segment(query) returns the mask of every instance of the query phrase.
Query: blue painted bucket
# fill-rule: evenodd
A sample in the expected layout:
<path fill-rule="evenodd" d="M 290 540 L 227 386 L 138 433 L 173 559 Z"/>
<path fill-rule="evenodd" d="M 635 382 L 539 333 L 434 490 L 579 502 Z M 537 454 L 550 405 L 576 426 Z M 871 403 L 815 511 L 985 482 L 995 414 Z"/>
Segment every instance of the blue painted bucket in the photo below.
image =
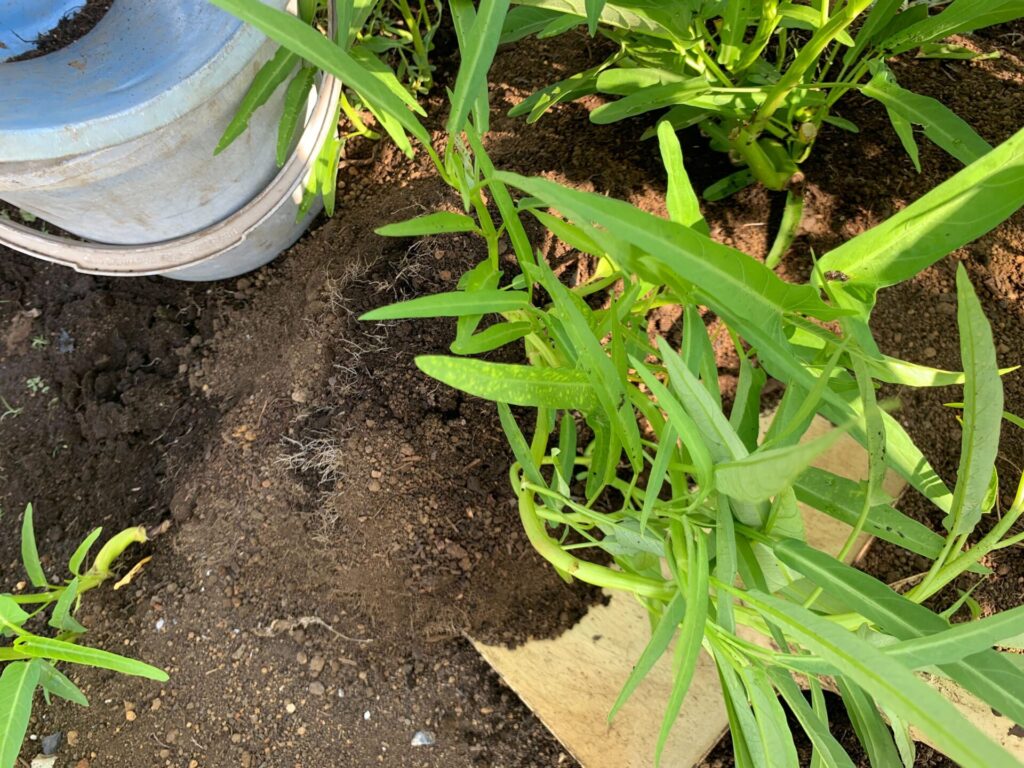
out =
<path fill-rule="evenodd" d="M 0 221 L 0 243 L 89 272 L 108 274 L 164 274 L 189 280 L 234 276 L 267 262 L 297 239 L 315 212 L 296 223 L 298 191 L 322 142 L 335 127 L 327 125 L 340 84 L 325 76 L 293 158 L 280 172 L 275 165 L 277 130 L 284 88 L 253 116 L 249 130 L 216 158 L 212 152 L 259 68 L 277 49 L 263 34 L 202 0 L 117 0 L 92 31 L 63 50 L 27 61 L 0 63 L 0 198 L 93 243 L 90 247 L 31 233 L 16 224 Z M 0 10 L 39 2 L 0 2 Z M 267 0 L 270 5 L 285 9 L 289 0 Z"/>

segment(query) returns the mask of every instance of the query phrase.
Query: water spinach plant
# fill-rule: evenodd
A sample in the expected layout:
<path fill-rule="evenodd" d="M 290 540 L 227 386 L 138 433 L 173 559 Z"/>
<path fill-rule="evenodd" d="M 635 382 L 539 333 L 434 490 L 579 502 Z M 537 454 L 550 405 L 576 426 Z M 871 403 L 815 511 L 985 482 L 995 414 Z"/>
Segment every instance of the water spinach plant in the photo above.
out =
<path fill-rule="evenodd" d="M 893 218 L 822 257 L 809 285 L 786 284 L 763 264 L 710 238 L 671 122 L 658 126 L 658 137 L 669 180 L 666 219 L 617 200 L 496 169 L 485 151 L 488 68 L 501 37 L 508 0 L 449 3 L 463 54 L 440 152 L 413 112 L 347 55 L 295 20 L 247 0 L 215 0 L 309 60 L 360 88 L 422 145 L 461 200 L 464 212 L 439 211 L 381 228 L 380 234 L 405 238 L 472 232 L 484 239 L 487 256 L 461 277 L 457 290 L 374 310 L 365 320 L 456 317 L 452 356 L 422 356 L 416 362 L 425 373 L 457 389 L 495 402 L 515 460 L 509 474 L 524 528 L 534 546 L 564 577 L 633 594 L 651 613 L 652 638 L 624 686 L 616 711 L 660 656 L 671 651 L 675 682 L 655 749 L 660 754 L 691 683 L 699 653 L 710 653 L 720 676 L 738 766 L 798 766 L 798 757 L 783 701 L 814 745 L 814 766 L 853 766 L 852 760 L 830 731 L 822 689 L 836 687 L 873 766 L 913 765 L 912 728 L 964 767 L 1018 766 L 1017 760 L 983 734 L 923 678 L 944 676 L 1016 722 L 1024 725 L 1024 670 L 1006 650 L 1020 645 L 1024 607 L 961 624 L 951 621 L 969 597 L 954 597 L 940 613 L 924 605 L 962 576 L 983 577 L 985 554 L 1019 542 L 1012 529 L 1024 511 L 1021 485 L 1008 508 L 999 508 L 995 462 L 1003 413 L 1001 383 L 990 330 L 965 270 L 957 269 L 958 320 L 964 371 L 943 371 L 892 358 L 878 350 L 868 325 L 877 290 L 912 276 L 995 226 L 1024 204 L 1024 131 L 1005 142 Z M 947 487 L 876 393 L 882 384 L 963 387 L 961 464 L 953 489 Z M 908 592 L 896 590 L 843 562 L 862 531 L 890 541 L 932 562 Z M 942 535 L 908 518 L 885 495 L 881 480 L 891 467 L 945 513 Z M 810 465 L 843 431 L 859 440 L 869 455 L 869 477 L 858 484 Z M 741 363 L 733 404 L 722 399 L 712 341 L 701 315 L 705 308 L 721 319 Z M 836 557 L 808 545 L 797 501 L 851 525 L 849 540 Z M 526 217 L 588 261 L 585 279 L 558 276 L 527 233 Z M 767 432 L 759 430 L 761 393 L 769 376 L 786 389 Z M 839 426 L 830 436 L 806 443 L 801 440 L 816 413 Z M 523 363 L 497 363 L 478 357 L 512 343 L 521 349 Z M 680 319 L 679 336 L 661 337 L 651 319 L 667 311 Z M 793 676 L 807 680 L 808 700 Z M 501 257 L 506 237 L 514 258 Z"/>
<path fill-rule="evenodd" d="M 942 42 L 944 38 L 1024 16 L 1024 6 L 1014 1 L 966 0 L 944 3 L 891 0 L 831 0 L 730 2 L 723 0 L 667 0 L 655 4 L 638 0 L 519 0 L 507 16 L 503 40 L 513 40 L 532 34 L 547 38 L 583 27 L 613 42 L 616 48 L 603 62 L 541 89 L 510 111 L 535 121 L 557 104 L 597 92 L 612 99 L 589 113 L 592 121 L 602 125 L 646 114 L 680 129 L 698 125 L 714 149 L 727 153 L 740 169 L 703 191 L 707 200 L 721 199 L 754 182 L 788 192 L 784 218 L 767 262 L 774 267 L 789 246 L 801 219 L 804 177 L 799 170 L 826 123 L 844 130 L 857 131 L 857 126 L 833 113 L 842 96 L 855 90 L 881 103 L 915 166 L 920 170 L 915 125 L 927 137 L 966 165 L 992 149 L 969 125 L 935 99 L 901 88 L 886 61 L 895 56 L 914 52 L 927 57 L 970 58 L 971 50 Z"/>
<path fill-rule="evenodd" d="M 433 83 L 433 67 L 429 59 L 435 35 L 440 26 L 443 10 L 440 0 L 421 0 L 414 6 L 407 0 L 355 0 L 339 3 L 322 0 L 300 0 L 297 9 L 298 20 L 336 43 L 367 76 L 379 78 L 392 94 L 411 107 L 418 108 L 414 96 L 428 93 Z M 307 101 L 320 69 L 283 44 L 258 72 L 213 152 L 218 155 L 246 131 L 252 117 L 281 87 L 285 88 L 284 103 L 279 121 L 276 154 L 277 167 L 285 165 L 305 119 Z M 379 107 L 376 98 L 363 99 L 362 91 L 346 81 L 331 122 L 337 124 L 344 115 L 346 127 L 323 144 L 305 184 L 297 219 L 304 218 L 318 196 L 322 197 L 327 215 L 334 215 L 339 164 L 347 141 L 356 136 L 378 140 L 383 129 L 410 156 L 413 151 L 392 109 Z M 366 113 L 372 115 L 380 130 L 369 127 Z M 386 62 L 394 61 L 394 71 Z"/>
<path fill-rule="evenodd" d="M 71 556 L 68 566 L 71 577 L 56 583 L 47 577 L 39 557 L 33 526 L 33 509 L 30 504 L 24 512 L 21 539 L 21 556 L 31 590 L 0 594 L 0 635 L 10 643 L 0 647 L 0 768 L 14 768 L 29 724 L 35 692 L 40 689 L 48 703 L 52 695 L 86 707 L 89 703 L 84 694 L 56 665 L 64 663 L 95 667 L 158 681 L 167 681 L 166 673 L 150 665 L 113 653 L 81 645 L 79 641 L 87 630 L 75 618 L 84 594 L 115 578 L 114 564 L 131 545 L 147 541 L 147 533 L 144 527 L 129 528 L 113 536 L 100 549 L 89 568 L 84 567 L 90 551 L 103 533 L 100 527 L 92 531 Z M 134 568 L 119 584 L 127 582 L 134 573 Z"/>

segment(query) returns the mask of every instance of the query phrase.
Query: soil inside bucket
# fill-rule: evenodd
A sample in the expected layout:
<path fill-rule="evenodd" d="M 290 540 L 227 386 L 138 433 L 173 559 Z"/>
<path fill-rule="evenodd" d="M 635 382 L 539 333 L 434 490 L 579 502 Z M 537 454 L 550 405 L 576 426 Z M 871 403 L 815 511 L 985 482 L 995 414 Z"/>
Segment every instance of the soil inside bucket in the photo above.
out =
<path fill-rule="evenodd" d="M 84 4 L 72 13 L 62 18 L 58 26 L 39 36 L 34 42 L 36 48 L 18 56 L 7 59 L 0 58 L 0 63 L 11 63 L 41 57 L 64 48 L 89 33 L 108 11 L 115 0 L 85 0 Z"/>
<path fill-rule="evenodd" d="M 421 159 L 411 162 L 383 143 L 353 144 L 340 172 L 340 210 L 269 267 L 232 282 L 192 285 L 157 279 L 116 280 L 83 276 L 6 251 L 0 264 L 0 527 L 0 589 L 19 581 L 17 526 L 25 503 L 33 501 L 46 568 L 55 574 L 90 528 L 171 522 L 169 532 L 138 554 L 154 558 L 127 589 L 89 594 L 82 617 L 89 643 L 145 659 L 170 671 L 171 682 L 158 686 L 95 670 L 73 671 L 93 705 L 38 704 L 30 732 L 39 737 L 62 733 L 61 764 L 110 768 L 175 765 L 308 766 L 572 766 L 574 761 L 478 657 L 463 635 L 510 642 L 554 634 L 573 623 L 596 596 L 578 585 L 567 586 L 533 553 L 520 528 L 506 472 L 511 459 L 492 407 L 426 380 L 413 365 L 415 355 L 446 350 L 455 326 L 447 321 L 370 325 L 356 321 L 359 312 L 399 298 L 451 289 L 464 269 L 480 257 L 479 243 L 463 237 L 397 242 L 372 235 L 374 226 L 456 203 Z M 556 76 L 598 62 L 600 53 L 583 34 L 523 43 L 501 51 L 494 73 L 492 154 L 497 165 L 522 173 L 539 173 L 663 212 L 664 182 L 654 144 L 638 141 L 644 122 L 595 127 L 586 119 L 589 102 L 565 105 L 534 125 L 502 116 L 507 108 Z M 954 172 L 958 165 L 922 139 L 923 174 L 915 174 L 876 104 L 853 97 L 840 110 L 862 132 L 824 136 L 807 170 L 810 191 L 806 227 L 783 267 L 789 276 L 805 277 L 810 257 L 871 226 Z M 874 325 L 884 351 L 947 368 L 958 368 L 955 316 L 949 312 L 952 268 L 959 259 L 968 266 L 993 325 L 1004 365 L 1019 362 L 1024 221 L 1020 215 L 909 283 L 883 292 Z M 898 69 L 902 85 L 943 100 L 993 143 L 1012 134 L 1024 109 L 1019 26 L 998 28 L 970 43 L 1003 55 L 992 62 L 905 61 Z M 954 413 L 942 407 L 956 392 L 904 392 L 902 417 L 947 480 L 955 472 L 960 436 Z M 763 257 L 775 198 L 753 188 L 705 209 L 715 237 Z M 1018 549 L 992 559 L 996 575 L 974 593 L 986 611 L 1019 605 L 1024 586 Z M 723 176 L 729 166 L 693 135 L 683 147 L 699 187 Z M 878 545 L 865 566 L 886 580 L 910 576 L 920 564 Z M 1007 478 L 1024 463 L 1024 442 L 1007 429 L 999 460 Z M 1007 410 L 1024 413 L 1024 377 L 1007 376 Z M 910 495 L 902 506 L 937 527 L 940 517 Z M 732 766 L 727 740 L 705 765 Z M 853 733 L 835 706 L 834 731 L 850 744 Z M 922 748 L 919 765 L 953 765 Z M 39 751 L 35 740 L 23 752 L 26 763 Z"/>

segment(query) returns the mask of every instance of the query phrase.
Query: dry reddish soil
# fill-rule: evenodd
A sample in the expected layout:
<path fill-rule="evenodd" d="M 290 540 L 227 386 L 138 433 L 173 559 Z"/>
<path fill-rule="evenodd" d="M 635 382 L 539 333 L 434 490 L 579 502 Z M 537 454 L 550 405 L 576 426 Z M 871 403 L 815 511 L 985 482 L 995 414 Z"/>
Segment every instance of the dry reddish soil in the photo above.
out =
<path fill-rule="evenodd" d="M 46 566 L 53 575 L 90 528 L 169 522 L 169 531 L 141 552 L 154 558 L 128 589 L 90 594 L 81 617 L 93 644 L 137 656 L 169 670 L 171 682 L 156 686 L 89 669 L 75 674 L 93 703 L 88 711 L 60 703 L 37 709 L 32 734 L 64 733 L 59 765 L 80 768 L 390 766 L 571 766 L 576 764 L 473 651 L 466 634 L 513 643 L 567 628 L 597 596 L 582 587 L 565 585 L 534 554 L 519 529 L 506 472 L 510 458 L 492 407 L 425 380 L 412 365 L 414 355 L 445 350 L 454 328 L 446 321 L 369 325 L 356 321 L 359 312 L 406 296 L 449 289 L 480 254 L 478 244 L 462 238 L 394 242 L 371 234 L 380 223 L 455 203 L 420 160 L 408 161 L 387 145 L 353 145 L 340 175 L 342 209 L 267 268 L 232 282 L 190 285 L 161 279 L 116 280 L 79 275 L 5 251 L 0 265 L 0 391 L 11 411 L 0 418 L 0 584 L 19 580 L 16 532 L 24 504 L 34 501 Z M 806 169 L 810 191 L 806 225 L 783 268 L 794 279 L 805 277 L 811 252 L 820 253 L 878 222 L 957 170 L 956 163 L 922 140 L 923 174 L 916 174 L 876 105 L 853 96 L 839 110 L 862 127 L 859 134 L 828 133 Z M 885 351 L 952 369 L 959 365 L 951 280 L 956 259 L 966 263 L 989 312 L 1005 364 L 1019 362 L 1024 219 L 1021 215 L 905 285 L 883 292 L 874 324 Z M 643 122 L 592 127 L 585 102 L 564 106 L 534 126 L 499 117 L 490 144 L 496 164 L 523 173 L 538 173 L 663 211 L 663 183 L 655 145 L 638 142 Z M 902 62 L 897 70 L 904 85 L 944 100 L 994 143 L 1014 133 L 1024 112 L 1019 30 L 1002 28 L 974 41 L 1003 58 L 976 63 Z M 494 103 L 503 111 L 542 83 L 596 61 L 601 53 L 583 35 L 518 45 L 501 53 L 494 72 Z M 907 425 L 947 479 L 955 472 L 960 431 L 953 413 L 942 406 L 955 392 L 899 392 Z M 762 258 L 779 202 L 754 188 L 705 210 L 716 237 Z M 1020 604 L 1024 573 L 1020 549 L 993 559 L 996 575 L 974 593 L 987 611 Z M 694 134 L 683 139 L 692 175 L 701 187 L 729 170 Z M 909 576 L 921 565 L 879 544 L 864 566 L 887 580 Z M 1010 431 L 1003 439 L 1000 468 L 1008 489 L 1024 462 L 1024 442 Z M 1024 413 L 1024 377 L 1007 377 L 1007 408 Z M 919 499 L 908 495 L 902 506 L 933 524 L 939 523 Z M 726 742 L 707 761 L 708 768 L 732 765 Z M 411 746 L 417 730 L 433 734 L 433 746 Z M 922 749 L 921 766 L 950 764 Z M 851 737 L 837 710 L 837 734 Z M 723 385 L 729 387 L 729 360 L 723 360 Z"/>

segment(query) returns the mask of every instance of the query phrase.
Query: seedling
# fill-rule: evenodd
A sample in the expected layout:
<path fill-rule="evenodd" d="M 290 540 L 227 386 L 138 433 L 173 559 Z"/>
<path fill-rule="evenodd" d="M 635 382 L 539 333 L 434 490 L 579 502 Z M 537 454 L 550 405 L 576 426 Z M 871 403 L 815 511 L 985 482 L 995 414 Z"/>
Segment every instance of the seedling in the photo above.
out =
<path fill-rule="evenodd" d="M 49 344 L 49 340 L 44 336 L 39 335 L 33 338 L 31 342 L 31 347 L 38 350 L 45 349 Z"/>
<path fill-rule="evenodd" d="M 26 387 L 34 397 L 35 395 L 49 392 L 49 386 L 40 376 L 37 376 L 26 379 Z"/>
<path fill-rule="evenodd" d="M 46 575 L 38 554 L 33 523 L 33 510 L 30 504 L 24 514 L 21 542 L 22 560 L 32 591 L 0 594 L 0 633 L 11 642 L 6 646 L 0 645 L 0 662 L 3 666 L 0 685 L 0 768 L 14 768 L 29 723 L 35 692 L 40 688 L 48 703 L 53 695 L 86 707 L 89 703 L 81 690 L 57 667 L 61 664 L 75 664 L 105 669 L 158 681 L 167 681 L 166 673 L 147 664 L 109 652 L 78 644 L 86 630 L 75 618 L 84 594 L 115 577 L 114 564 L 130 545 L 147 541 L 146 529 L 139 527 L 126 529 L 109 539 L 98 552 L 90 568 L 83 567 L 90 551 L 103 531 L 99 528 L 93 530 L 71 556 L 67 566 L 72 578 L 53 584 Z"/>
<path fill-rule="evenodd" d="M 2 396 L 0 396 L 0 405 L 2 405 L 4 409 L 3 413 L 0 413 L 0 422 L 9 417 L 16 417 L 22 413 L 23 408 L 16 408 L 10 405 L 10 403 Z"/>

